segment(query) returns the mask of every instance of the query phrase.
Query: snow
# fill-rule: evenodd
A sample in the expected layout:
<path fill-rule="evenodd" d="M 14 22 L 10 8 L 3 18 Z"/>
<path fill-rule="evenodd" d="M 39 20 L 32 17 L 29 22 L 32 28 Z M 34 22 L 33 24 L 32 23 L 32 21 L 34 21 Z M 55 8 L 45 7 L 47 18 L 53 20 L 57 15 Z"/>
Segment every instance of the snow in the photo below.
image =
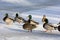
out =
<path fill-rule="evenodd" d="M 27 31 L 28 30 L 24 30 L 23 31 L 22 26 L 19 26 L 15 24 L 12 25 L 0 24 L 0 40 L 58 40 L 60 39 L 60 31 L 59 33 L 56 29 L 56 32 L 54 29 L 53 33 L 48 33 L 44 32 L 43 27 L 42 29 L 42 25 L 40 25 L 35 29 L 34 29 L 32 33 Z M 37 29 L 40 28 L 39 30 Z M 19 27 L 20 27 L 20 28 L 19 29 Z M 57 32 L 58 32 L 58 33 L 57 34 Z M 56 39 L 56 38 L 57 38 L 58 39 Z"/>

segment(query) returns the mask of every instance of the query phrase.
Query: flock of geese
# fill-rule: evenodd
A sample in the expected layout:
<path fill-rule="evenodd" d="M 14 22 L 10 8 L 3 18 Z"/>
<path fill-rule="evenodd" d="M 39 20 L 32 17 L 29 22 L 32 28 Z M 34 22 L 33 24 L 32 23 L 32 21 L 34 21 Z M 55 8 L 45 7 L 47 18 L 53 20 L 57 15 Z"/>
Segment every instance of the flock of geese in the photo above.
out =
<path fill-rule="evenodd" d="M 37 28 L 37 25 L 39 25 L 39 23 L 33 20 L 30 21 L 30 23 L 28 22 L 28 20 L 26 20 L 18 15 L 18 13 L 16 13 L 15 18 L 13 19 L 9 17 L 8 13 L 5 14 L 5 17 L 3 18 L 3 20 L 7 25 L 9 25 L 15 22 L 17 22 L 20 23 L 23 22 L 24 24 L 23 24 L 23 29 L 28 30 L 29 32 L 32 32 L 33 29 Z M 43 28 L 46 30 L 46 32 L 52 32 L 52 30 L 57 30 L 60 31 L 60 25 L 58 25 L 56 28 L 55 26 L 48 24 L 43 23 L 44 26 Z M 60 23 L 59 23 L 60 24 Z M 45 25 L 44 24 L 45 24 Z M 45 28 L 44 27 L 45 27 Z"/>

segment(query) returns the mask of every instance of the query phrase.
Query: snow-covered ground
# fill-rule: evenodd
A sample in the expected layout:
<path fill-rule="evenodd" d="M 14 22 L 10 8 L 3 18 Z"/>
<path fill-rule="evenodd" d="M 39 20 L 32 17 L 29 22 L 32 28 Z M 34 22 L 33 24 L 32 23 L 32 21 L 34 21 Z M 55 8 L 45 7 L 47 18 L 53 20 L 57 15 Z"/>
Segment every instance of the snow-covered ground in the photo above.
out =
<path fill-rule="evenodd" d="M 28 30 L 23 30 L 21 25 L 19 23 L 19 25 L 15 23 L 16 24 L 10 25 L 8 25 L 0 23 L 0 40 L 59 40 L 60 38 L 60 32 L 56 31 L 58 30 L 53 30 L 53 32 L 52 33 L 48 33 L 44 32 L 44 28 L 43 30 L 42 25 L 41 23 L 36 29 L 34 29 L 32 33 L 27 31 Z"/>
<path fill-rule="evenodd" d="M 2 21 L 4 20 L 2 20 L 6 12 L 10 14 L 8 15 L 12 18 L 14 18 L 14 17 L 16 13 L 17 12 L 3 10 L 0 11 L 0 40 L 60 40 L 60 32 L 57 30 L 53 30 L 53 32 L 51 33 L 44 32 L 44 28 L 42 27 L 43 23 L 41 21 L 43 15 L 46 15 L 49 20 L 49 22 L 53 24 L 57 24 L 60 20 L 59 17 L 60 19 L 60 13 L 59 15 L 60 11 L 60 8 L 59 10 L 60 7 L 49 6 L 51 7 L 47 7 L 42 9 L 29 11 L 27 12 L 19 13 L 20 16 L 26 19 L 28 19 L 27 15 L 28 16 L 30 13 L 33 17 L 33 20 L 37 21 L 38 23 L 39 21 L 39 24 L 36 29 L 35 28 L 31 34 L 31 32 L 27 32 L 27 30 L 25 30 L 22 28 L 22 24 L 19 24 L 16 22 L 11 25 L 7 25 Z"/>

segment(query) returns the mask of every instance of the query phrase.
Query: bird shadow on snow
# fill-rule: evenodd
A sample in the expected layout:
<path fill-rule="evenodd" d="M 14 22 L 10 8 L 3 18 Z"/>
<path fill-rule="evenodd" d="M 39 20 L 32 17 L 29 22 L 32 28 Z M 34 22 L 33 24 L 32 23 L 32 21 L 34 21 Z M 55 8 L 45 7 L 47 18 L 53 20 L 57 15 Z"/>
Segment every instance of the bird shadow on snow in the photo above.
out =
<path fill-rule="evenodd" d="M 60 37 L 60 33 L 58 31 L 59 34 L 56 33 L 58 32 L 54 33 L 49 33 L 39 30 L 34 30 L 31 32 L 27 32 L 29 31 L 19 29 L 7 28 L 8 29 L 12 31 L 18 32 L 23 34 L 24 36 L 26 34 L 29 36 L 31 35 L 28 35 L 29 34 L 36 36 L 45 37 Z"/>

